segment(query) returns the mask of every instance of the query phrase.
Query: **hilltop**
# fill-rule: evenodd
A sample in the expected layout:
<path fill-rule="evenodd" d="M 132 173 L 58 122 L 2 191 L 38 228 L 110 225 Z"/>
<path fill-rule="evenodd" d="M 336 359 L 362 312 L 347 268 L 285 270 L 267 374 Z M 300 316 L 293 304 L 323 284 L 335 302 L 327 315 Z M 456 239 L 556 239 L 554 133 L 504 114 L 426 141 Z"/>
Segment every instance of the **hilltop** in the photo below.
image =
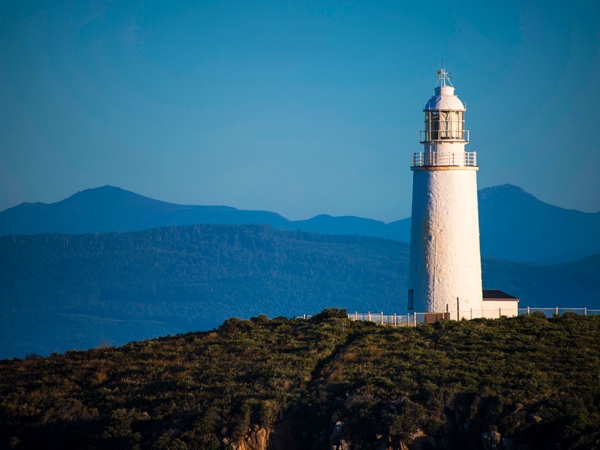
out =
<path fill-rule="evenodd" d="M 39 358 L 0 361 L 0 448 L 61 448 L 238 449 L 242 450 L 291 449 L 331 449 L 334 444 L 350 449 L 447 449 L 550 449 L 577 450 L 597 448 L 600 444 L 600 382 L 600 316 L 588 317 L 569 314 L 549 319 L 537 314 L 508 319 L 440 322 L 415 328 L 394 328 L 347 320 L 345 311 L 326 310 L 309 320 L 257 317 L 250 320 L 229 319 L 216 330 L 132 343 L 119 348 L 104 348 Z"/>

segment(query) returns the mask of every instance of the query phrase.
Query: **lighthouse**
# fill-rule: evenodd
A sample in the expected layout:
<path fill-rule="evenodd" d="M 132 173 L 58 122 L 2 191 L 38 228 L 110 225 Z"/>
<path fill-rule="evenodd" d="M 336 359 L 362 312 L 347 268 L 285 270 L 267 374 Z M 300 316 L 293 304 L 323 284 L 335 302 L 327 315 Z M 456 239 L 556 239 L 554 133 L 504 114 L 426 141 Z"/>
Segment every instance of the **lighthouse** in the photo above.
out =
<path fill-rule="evenodd" d="M 466 152 L 465 147 L 469 142 L 469 132 L 465 128 L 465 107 L 456 94 L 448 73 L 443 68 L 438 73 L 434 96 L 424 105 L 425 122 L 420 141 L 424 151 L 414 153 L 412 160 L 413 183 L 408 298 L 408 313 L 437 313 L 453 319 L 482 317 L 483 312 L 481 266 L 476 174 L 478 169 L 475 152 Z"/>

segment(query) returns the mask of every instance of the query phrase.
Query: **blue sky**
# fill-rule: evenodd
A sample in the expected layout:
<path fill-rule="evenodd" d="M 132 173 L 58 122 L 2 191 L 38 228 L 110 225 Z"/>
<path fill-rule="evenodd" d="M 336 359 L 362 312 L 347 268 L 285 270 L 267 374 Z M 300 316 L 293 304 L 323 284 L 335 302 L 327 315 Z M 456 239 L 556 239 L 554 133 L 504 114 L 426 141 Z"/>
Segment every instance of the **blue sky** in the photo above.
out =
<path fill-rule="evenodd" d="M 412 152 L 421 151 L 419 132 L 423 127 L 423 106 L 432 94 L 441 59 L 467 109 L 466 118 L 472 141 L 466 149 L 478 152 L 479 188 L 512 182 L 550 204 L 593 212 L 600 210 L 600 142 L 596 138 L 600 97 L 600 3 L 585 1 L 428 2 L 356 1 L 277 2 L 273 1 L 49 1 L 7 0 L 0 2 L 0 211 L 23 202 L 56 202 L 84 189 L 110 184 L 157 199 L 184 204 L 220 205 L 275 211 L 290 219 L 305 219 L 321 213 L 367 217 L 389 222 L 410 216 Z"/>

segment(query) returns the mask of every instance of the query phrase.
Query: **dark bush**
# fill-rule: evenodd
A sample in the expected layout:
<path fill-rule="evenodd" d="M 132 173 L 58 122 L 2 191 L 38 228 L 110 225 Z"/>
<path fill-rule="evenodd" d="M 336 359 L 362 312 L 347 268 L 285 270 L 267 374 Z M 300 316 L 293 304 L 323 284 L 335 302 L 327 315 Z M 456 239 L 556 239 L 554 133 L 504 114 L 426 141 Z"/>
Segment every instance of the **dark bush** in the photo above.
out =
<path fill-rule="evenodd" d="M 310 318 L 310 322 L 314 323 L 318 323 L 332 319 L 344 319 L 348 318 L 348 314 L 346 309 L 330 308 L 325 308 L 324 310 Z"/>

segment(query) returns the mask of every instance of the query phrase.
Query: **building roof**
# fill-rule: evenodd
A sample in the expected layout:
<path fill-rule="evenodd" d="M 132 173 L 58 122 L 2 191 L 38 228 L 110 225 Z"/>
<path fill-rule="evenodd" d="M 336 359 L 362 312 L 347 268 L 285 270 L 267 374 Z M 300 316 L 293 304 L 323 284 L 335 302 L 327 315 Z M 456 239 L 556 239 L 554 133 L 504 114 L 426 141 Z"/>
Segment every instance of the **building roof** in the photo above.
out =
<path fill-rule="evenodd" d="M 483 292 L 483 299 L 484 301 L 489 300 L 519 300 L 518 298 L 504 292 L 500 290 L 494 290 L 496 289 L 488 290 L 484 289 Z"/>
<path fill-rule="evenodd" d="M 454 88 L 451 82 L 450 73 L 443 68 L 441 68 L 437 73 L 437 83 L 435 89 L 435 94 L 427 103 L 424 108 L 424 111 L 466 111 L 466 109 L 461 101 L 454 93 Z"/>
<path fill-rule="evenodd" d="M 435 95 L 429 100 L 425 106 L 424 111 L 467 111 L 460 99 L 454 94 L 454 87 L 448 86 L 439 86 L 435 88 Z"/>

